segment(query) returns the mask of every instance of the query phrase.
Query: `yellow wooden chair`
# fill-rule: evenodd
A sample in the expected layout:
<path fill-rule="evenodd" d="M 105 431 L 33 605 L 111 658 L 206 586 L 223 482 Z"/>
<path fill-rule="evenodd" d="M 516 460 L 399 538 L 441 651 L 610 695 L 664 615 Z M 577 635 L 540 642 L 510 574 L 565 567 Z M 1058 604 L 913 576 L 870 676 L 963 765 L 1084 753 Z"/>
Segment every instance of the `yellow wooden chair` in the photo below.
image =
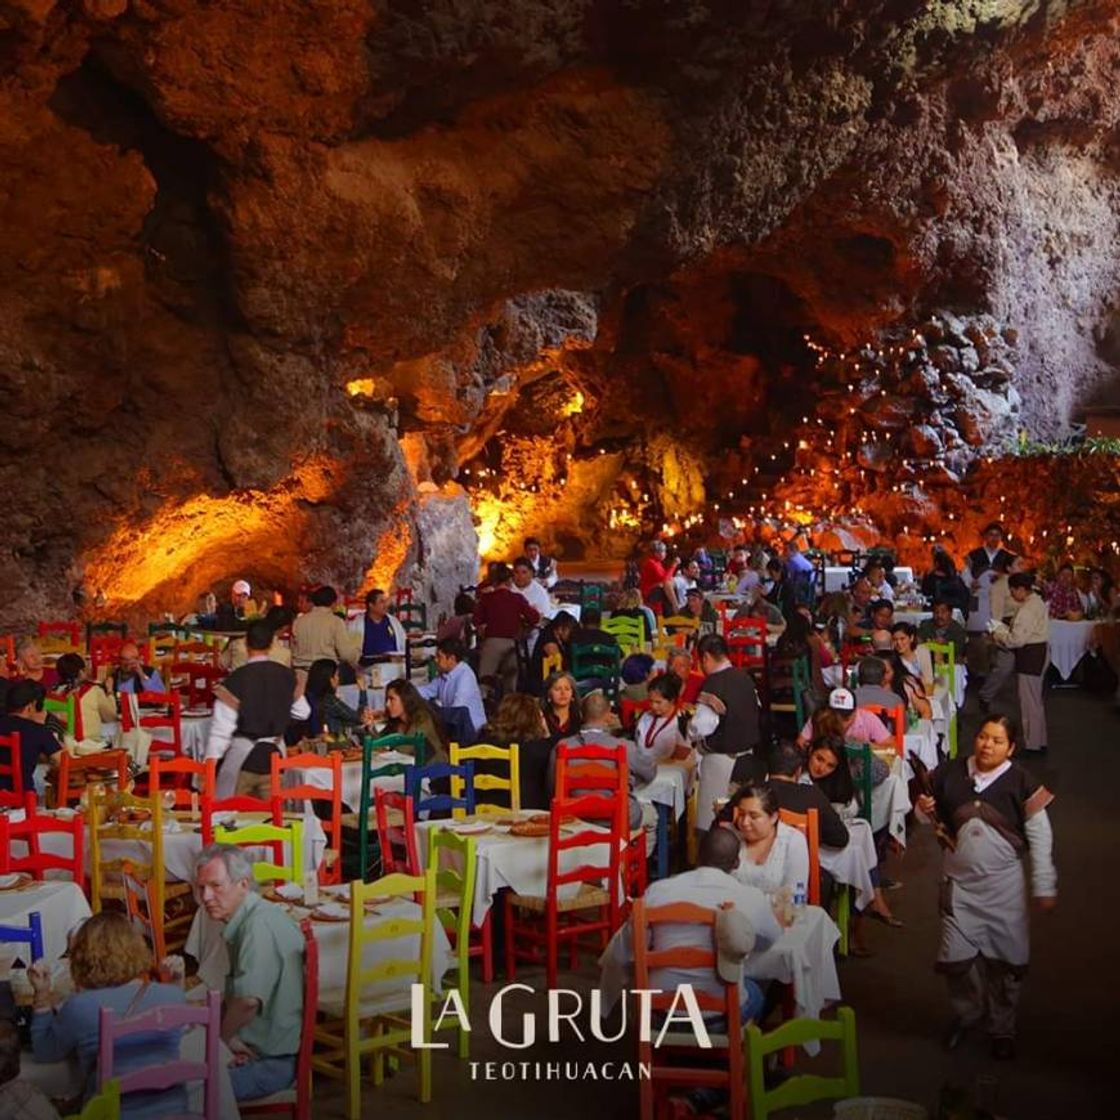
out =
<path fill-rule="evenodd" d="M 303 870 L 303 821 L 293 820 L 283 825 L 265 823 L 248 825 L 236 828 L 226 828 L 218 827 L 214 829 L 214 843 L 231 844 L 239 847 L 272 846 L 279 859 L 284 859 L 280 845 L 288 845 L 289 862 L 270 862 L 256 859 L 253 863 L 254 880 L 259 883 L 279 880 L 293 882 L 301 882 Z"/>
<path fill-rule="evenodd" d="M 146 798 L 130 794 L 110 793 L 101 797 L 91 789 L 89 819 L 94 823 L 89 827 L 90 902 L 93 912 L 100 912 L 106 899 L 127 903 L 128 889 L 124 876 L 129 876 L 144 888 L 153 936 L 153 950 L 158 945 L 164 952 L 176 950 L 184 944 L 194 912 L 191 883 L 166 880 L 164 849 L 164 812 L 159 794 Z M 143 842 L 151 852 L 149 863 L 130 857 L 105 858 L 104 845 L 109 841 Z M 144 811 L 150 814 L 149 822 L 121 823 L 104 817 L 118 810 Z"/>
<path fill-rule="evenodd" d="M 479 803 L 476 796 L 476 815 L 502 815 L 520 810 L 519 744 L 512 744 L 507 748 L 485 744 L 463 747 L 454 742 L 450 744 L 451 766 L 457 766 L 466 760 L 504 762 L 508 764 L 508 777 L 504 778 L 494 774 L 479 774 L 476 768 L 474 779 L 475 792 L 486 790 L 508 791 L 510 799 L 509 807 L 486 803 Z M 454 773 L 451 777 L 451 793 L 453 798 L 464 798 L 464 779 Z M 452 811 L 454 819 L 463 819 L 466 815 L 465 809 L 457 808 Z"/>
<path fill-rule="evenodd" d="M 408 1047 L 412 1037 L 412 985 L 422 985 L 420 1037 L 427 1044 L 431 1037 L 431 965 L 436 916 L 436 868 L 432 863 L 422 877 L 395 873 L 368 884 L 352 880 L 347 982 L 342 992 L 320 991 L 319 1005 L 326 1018 L 315 1028 L 316 1051 L 310 1060 L 313 1071 L 346 1080 L 346 1120 L 359 1120 L 361 1109 L 361 1062 L 368 1055 L 371 1059 L 374 1086 L 383 1084 L 385 1054 L 414 1058 L 419 1070 L 419 1100 L 426 1104 L 431 1098 L 431 1050 L 422 1049 L 414 1055 Z M 367 915 L 365 904 L 388 897 L 420 901 L 422 911 L 418 917 Z M 376 963 L 366 963 L 365 951 L 394 941 L 399 943 Z M 419 953 L 415 949 L 414 938 L 419 938 Z"/>
<path fill-rule="evenodd" d="M 469 1022 L 470 988 L 469 960 L 473 956 L 491 952 L 490 938 L 486 937 L 479 945 L 471 946 L 472 915 L 477 864 L 477 839 L 472 836 L 462 836 L 449 829 L 435 828 L 430 833 L 430 863 L 436 872 L 437 916 L 455 949 L 455 983 L 449 986 L 445 977 L 443 987 L 444 997 L 452 987 L 457 990 L 462 1003 L 463 1011 Z M 469 1057 L 470 1036 L 457 1017 L 451 1016 L 441 1029 L 458 1028 L 458 1055 L 462 1060 Z M 443 850 L 452 854 L 452 861 L 440 861 Z"/>
<path fill-rule="evenodd" d="M 66 1118 L 66 1120 L 120 1120 L 121 1110 L 119 1081 L 115 1078 L 106 1081 L 99 1092 L 88 1100 L 81 1112 Z"/>
<path fill-rule="evenodd" d="M 601 623 L 601 629 L 614 637 L 625 657 L 643 650 L 645 646 L 645 619 L 641 617 L 622 615 L 613 615 Z"/>
<path fill-rule="evenodd" d="M 547 655 L 542 658 L 542 681 L 547 681 L 552 674 L 562 671 L 563 667 L 563 659 L 560 653 Z"/>

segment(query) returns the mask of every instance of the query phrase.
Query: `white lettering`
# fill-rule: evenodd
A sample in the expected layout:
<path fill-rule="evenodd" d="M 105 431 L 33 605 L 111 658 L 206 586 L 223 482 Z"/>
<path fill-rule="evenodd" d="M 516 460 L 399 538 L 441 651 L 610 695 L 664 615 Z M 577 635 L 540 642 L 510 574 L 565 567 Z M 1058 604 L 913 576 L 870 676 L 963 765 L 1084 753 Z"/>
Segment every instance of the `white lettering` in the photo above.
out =
<path fill-rule="evenodd" d="M 601 1022 L 604 1017 L 602 1005 L 602 993 L 600 989 L 596 988 L 591 990 L 589 1015 L 591 1032 L 594 1038 L 602 1042 L 608 1043 L 617 1041 L 624 1036 L 627 1026 L 627 999 L 622 999 L 621 1004 L 621 1026 L 618 1034 L 609 1038 L 602 1030 Z"/>
<path fill-rule="evenodd" d="M 489 1015 L 489 1025 L 491 1034 L 498 1043 L 507 1048 L 523 1049 L 531 1047 L 535 1041 L 535 1020 L 532 1014 L 527 1013 L 522 1016 L 523 1032 L 523 1041 L 519 1043 L 508 1041 L 503 1035 L 503 1001 L 506 993 L 516 990 L 532 993 L 534 989 L 524 984 L 511 984 L 500 989 L 495 995 L 491 1003 Z"/>
<path fill-rule="evenodd" d="M 460 992 L 456 989 L 451 989 L 432 1028 L 433 1032 L 437 1032 L 442 1028 L 445 1018 L 452 1016 L 457 1020 L 459 1029 L 469 1032 L 471 1028 L 468 1016 Z M 440 1044 L 440 1048 L 447 1048 L 447 1044 Z"/>
<path fill-rule="evenodd" d="M 559 1042 L 560 1036 L 559 1026 L 561 1019 L 569 1022 L 575 1035 L 581 1042 L 585 1040 L 584 1036 L 575 1020 L 582 1010 L 582 999 L 578 992 L 568 989 L 549 990 L 548 997 L 548 1037 L 550 1043 Z M 572 996 L 576 1004 L 571 1012 L 562 1014 L 560 1010 L 560 1001 L 562 996 Z"/>
<path fill-rule="evenodd" d="M 639 1041 L 645 1043 L 651 1041 L 652 1004 L 653 995 L 661 994 L 662 989 L 635 989 L 634 994 L 638 995 L 639 1005 Z"/>
<path fill-rule="evenodd" d="M 430 1043 L 425 1040 L 425 1023 L 431 1032 L 430 1019 L 425 1013 L 426 990 L 424 984 L 411 984 L 410 988 L 411 1010 L 411 1045 L 413 1049 L 444 1049 L 449 1047 L 449 1043 Z"/>
<path fill-rule="evenodd" d="M 711 1048 L 712 1044 L 707 1032 L 694 992 L 690 984 L 686 984 L 678 986 L 665 1020 L 654 1046 L 660 1047 L 675 1018 L 689 1022 L 692 1028 L 697 1044 L 701 1048 Z M 678 1017 L 676 1013 L 679 1002 L 684 1004 L 684 1015 Z"/>

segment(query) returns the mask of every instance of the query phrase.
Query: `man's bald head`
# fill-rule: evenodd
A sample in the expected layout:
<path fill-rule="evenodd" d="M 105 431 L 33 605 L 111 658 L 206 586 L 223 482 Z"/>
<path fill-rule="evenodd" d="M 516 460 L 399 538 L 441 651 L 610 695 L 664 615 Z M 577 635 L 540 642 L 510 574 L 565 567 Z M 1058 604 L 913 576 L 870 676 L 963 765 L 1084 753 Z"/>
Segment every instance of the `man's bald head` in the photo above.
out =
<path fill-rule="evenodd" d="M 741 847 L 739 837 L 732 829 L 716 824 L 705 833 L 699 848 L 698 862 L 700 866 L 713 867 L 731 873 L 739 863 Z"/>
<path fill-rule="evenodd" d="M 600 724 L 605 722 L 611 714 L 611 704 L 602 691 L 593 691 L 582 702 L 582 718 L 584 724 Z"/>

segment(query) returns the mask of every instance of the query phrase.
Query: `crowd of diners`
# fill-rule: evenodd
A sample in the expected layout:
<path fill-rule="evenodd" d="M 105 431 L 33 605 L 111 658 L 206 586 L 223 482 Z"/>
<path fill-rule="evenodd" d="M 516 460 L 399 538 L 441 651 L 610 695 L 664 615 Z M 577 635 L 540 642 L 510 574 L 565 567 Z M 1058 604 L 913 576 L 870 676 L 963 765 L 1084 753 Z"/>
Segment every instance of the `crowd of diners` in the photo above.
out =
<path fill-rule="evenodd" d="M 606 614 L 638 619 L 651 641 L 675 620 L 692 619 L 684 645 L 623 657 L 621 697 L 643 707 L 635 725 L 625 727 L 604 692 L 572 676 L 572 653 L 577 646 L 616 644 L 598 604 L 584 604 L 578 618 L 549 597 L 558 580 L 556 565 L 532 538 L 512 563 L 494 563 L 479 587 L 463 592 L 439 627 L 433 678 L 418 686 L 404 675 L 387 683 L 383 709 L 348 704 L 338 693 L 364 669 L 404 652 L 406 636 L 384 589 L 372 590 L 349 622 L 332 587 L 305 588 L 293 608 L 253 602 L 248 582 L 237 580 L 224 613 L 205 600 L 196 614 L 232 616 L 244 634 L 226 648 L 228 675 L 217 688 L 206 756 L 218 761 L 219 795 L 260 795 L 273 754 L 325 731 L 423 734 L 434 758 L 446 758 L 449 739 L 520 745 L 523 807 L 549 807 L 558 743 L 594 741 L 623 752 L 634 786 L 650 779 L 659 765 L 679 765 L 699 788 L 696 821 L 699 863 L 650 887 L 651 902 L 731 900 L 750 922 L 760 947 L 781 934 L 781 908 L 773 905 L 807 880 L 808 849 L 803 834 L 779 820 L 779 810 L 819 810 L 821 851 L 867 843 L 874 891 L 853 925 L 853 954 L 872 954 L 866 918 L 899 930 L 888 900 L 893 842 L 883 829 L 867 839 L 848 744 L 893 745 L 893 726 L 866 706 L 898 708 L 928 720 L 938 678 L 927 642 L 950 643 L 979 681 L 984 717 L 971 748 L 937 766 L 916 802 L 920 815 L 939 820 L 956 845 L 945 853 L 943 936 L 937 964 L 947 977 L 953 1017 L 946 1043 L 954 1046 L 971 1027 L 988 1031 L 997 1057 L 1014 1054 L 1015 1009 L 1027 963 L 1027 925 L 1021 853 L 1031 850 L 1031 891 L 1046 909 L 1057 897 L 1045 790 L 1019 758 L 1048 746 L 1038 658 L 1051 617 L 1114 620 L 1118 597 L 1107 574 L 1094 572 L 1083 589 L 1067 565 L 1042 584 L 1026 562 L 1004 548 L 1002 527 L 992 524 L 960 573 L 940 548 L 919 585 L 933 611 L 918 627 L 893 618 L 897 588 L 889 566 L 874 558 L 840 595 L 818 595 L 811 562 L 790 544 L 781 556 L 736 547 L 729 556 L 728 581 L 741 601 L 733 617 L 757 619 L 780 632 L 771 660 L 770 696 L 783 666 L 803 657 L 809 669 L 804 726 L 784 725 L 764 709 L 755 675 L 735 665 L 705 584 L 705 554 L 670 559 L 665 542 L 653 541 L 633 588 L 605 595 Z M 196 865 L 197 902 L 224 927 L 233 965 L 224 995 L 222 1035 L 231 1052 L 236 1096 L 255 1098 L 292 1083 L 302 997 L 300 932 L 282 912 L 261 902 L 242 851 L 218 845 L 204 850 Z M 45 970 L 34 971 L 33 1051 L 44 1060 L 75 1053 L 91 1075 L 100 1006 L 132 1011 L 183 1000 L 181 964 L 168 962 L 170 982 L 149 982 L 135 932 L 120 913 L 97 914 L 74 933 L 69 958 L 75 993 L 59 1004 Z M 25 638 L 0 682 L 0 734 L 19 731 L 26 788 L 64 747 L 42 706 L 47 691 L 76 692 L 87 730 L 116 719 L 120 694 L 168 688 L 134 642 L 121 645 L 117 662 L 93 675 L 81 654 L 66 655 L 48 668 L 34 639 Z M 774 995 L 744 982 L 743 1017 L 769 1014 Z M 126 1100 L 125 1116 L 158 1116 L 178 1101 Z M 130 1062 L 160 1061 L 175 1048 L 172 1038 L 131 1053 Z M 651 824 L 648 806 L 631 797 L 631 825 Z M 871 787 L 885 779 L 886 764 L 872 755 Z M 1013 681 L 1025 729 L 1008 715 Z M 838 887 L 824 872 L 822 904 Z M 855 669 L 854 689 L 842 678 L 845 661 Z"/>

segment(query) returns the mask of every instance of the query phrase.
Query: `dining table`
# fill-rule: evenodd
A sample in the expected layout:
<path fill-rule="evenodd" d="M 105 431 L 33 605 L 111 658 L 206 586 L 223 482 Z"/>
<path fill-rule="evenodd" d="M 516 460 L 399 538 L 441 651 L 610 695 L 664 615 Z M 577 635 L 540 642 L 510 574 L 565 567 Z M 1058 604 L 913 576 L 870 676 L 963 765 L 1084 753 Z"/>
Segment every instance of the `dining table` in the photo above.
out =
<path fill-rule="evenodd" d="M 652 805 L 657 813 L 656 878 L 665 878 L 669 872 L 669 830 L 671 820 L 679 820 L 685 812 L 689 786 L 693 770 L 683 764 L 671 763 L 658 763 L 656 774 L 649 782 L 635 787 L 632 793 L 639 802 Z"/>
<path fill-rule="evenodd" d="M 475 837 L 476 845 L 476 868 L 472 924 L 481 927 L 500 890 L 508 889 L 525 896 L 543 897 L 547 892 L 549 839 L 547 835 L 530 837 L 512 835 L 504 821 L 546 815 L 538 810 L 517 812 L 507 812 L 498 817 L 478 815 L 460 820 L 431 820 L 416 822 L 416 835 L 421 866 L 427 866 L 429 841 L 433 829 L 449 828 Z M 588 847 L 564 850 L 559 861 L 560 872 L 573 870 L 588 862 Z M 572 897 L 580 891 L 581 883 L 567 883 L 558 888 L 558 898 Z M 608 832 L 594 825 L 581 824 L 579 829 Z M 454 863 L 455 853 L 445 852 L 443 856 Z M 594 845 L 591 858 L 597 860 L 600 856 Z"/>
<path fill-rule="evenodd" d="M 1049 652 L 1050 662 L 1063 681 L 1068 680 L 1078 664 L 1088 651 L 1094 630 L 1101 623 L 1091 620 L 1082 620 L 1074 621 L 1051 619 L 1049 623 Z"/>
<path fill-rule="evenodd" d="M 296 924 L 310 917 L 319 952 L 319 1006 L 322 1011 L 339 1002 L 346 988 L 351 922 L 349 911 L 349 884 L 322 888 L 316 906 L 304 905 L 302 897 L 292 902 L 266 892 L 268 901 L 284 910 Z M 209 988 L 223 989 L 230 969 L 229 954 L 223 934 L 224 925 L 209 916 L 203 908 L 195 913 L 183 950 L 198 961 L 198 978 Z M 420 951 L 420 938 L 415 934 L 381 940 L 366 945 L 361 966 L 367 970 L 380 961 L 392 959 L 416 960 Z M 441 990 L 443 977 L 456 961 L 449 939 L 442 925 L 435 923 L 430 980 L 435 990 Z M 422 909 L 410 899 L 397 898 L 379 903 L 364 916 L 367 928 L 392 916 L 416 921 Z M 398 988 L 407 995 L 407 981 L 403 986 L 399 982 L 362 993 L 364 999 L 379 998 Z"/>
<path fill-rule="evenodd" d="M 0 926 L 28 927 L 30 913 L 36 912 L 40 915 L 44 946 L 44 960 L 51 966 L 61 958 L 67 947 L 67 935 L 80 922 L 91 915 L 90 906 L 80 886 L 74 882 L 58 880 L 23 882 L 17 886 L 6 889 L 0 888 Z M 26 944 L 0 942 L 0 970 L 7 969 L 16 958 L 22 956 L 26 964 L 32 963 L 27 959 Z"/>

